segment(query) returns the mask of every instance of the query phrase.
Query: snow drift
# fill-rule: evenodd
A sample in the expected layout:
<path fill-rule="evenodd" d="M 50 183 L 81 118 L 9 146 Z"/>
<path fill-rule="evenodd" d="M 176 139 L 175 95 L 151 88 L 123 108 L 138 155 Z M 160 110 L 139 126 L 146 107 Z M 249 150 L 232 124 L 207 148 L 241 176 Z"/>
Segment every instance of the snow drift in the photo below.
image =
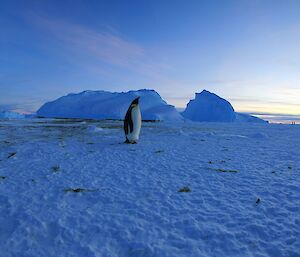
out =
<path fill-rule="evenodd" d="M 268 123 L 268 121 L 266 121 L 257 117 L 249 115 L 250 114 L 240 113 L 236 113 L 236 120 L 234 121 L 239 122 L 243 122 L 260 123 Z"/>
<path fill-rule="evenodd" d="M 140 106 L 143 120 L 181 120 L 182 117 L 175 107 L 166 103 L 156 91 L 144 89 L 143 90 L 124 92 L 119 93 L 115 92 L 114 93 L 106 91 L 86 91 L 76 94 L 69 94 L 51 102 L 44 104 L 37 112 L 38 116 L 57 118 L 83 118 L 106 119 L 123 119 L 132 100 L 139 96 L 140 98 Z"/>
<path fill-rule="evenodd" d="M 210 122 L 252 122 L 256 123 L 267 122 L 261 119 L 247 114 L 237 113 L 234 110 L 231 104 L 226 100 L 222 98 L 217 95 L 206 90 L 204 90 L 200 93 L 195 93 L 195 99 L 190 101 L 187 105 L 186 109 L 182 112 L 182 116 L 193 121 Z"/>
<path fill-rule="evenodd" d="M 25 115 L 17 112 L 11 111 L 4 111 L 0 113 L 0 119 L 21 119 L 25 118 Z"/>

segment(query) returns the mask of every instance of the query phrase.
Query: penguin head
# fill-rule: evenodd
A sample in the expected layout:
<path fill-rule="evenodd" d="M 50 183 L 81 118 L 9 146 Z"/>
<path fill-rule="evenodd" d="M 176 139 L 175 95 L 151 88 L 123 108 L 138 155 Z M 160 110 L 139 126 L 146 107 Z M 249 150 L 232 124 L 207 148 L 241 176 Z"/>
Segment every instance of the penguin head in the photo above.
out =
<path fill-rule="evenodd" d="M 131 106 L 132 107 L 136 107 L 139 103 L 139 98 L 141 97 L 138 97 L 132 101 Z"/>

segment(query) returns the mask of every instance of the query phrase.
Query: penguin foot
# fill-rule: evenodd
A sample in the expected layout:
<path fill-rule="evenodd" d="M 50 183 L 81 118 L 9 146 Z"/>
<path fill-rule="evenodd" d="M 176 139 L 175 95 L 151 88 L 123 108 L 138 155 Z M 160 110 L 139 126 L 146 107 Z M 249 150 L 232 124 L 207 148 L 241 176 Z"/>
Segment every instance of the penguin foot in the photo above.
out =
<path fill-rule="evenodd" d="M 129 141 L 126 137 L 126 141 L 125 139 L 124 143 L 129 144 L 137 144 L 137 142 L 135 141 Z"/>

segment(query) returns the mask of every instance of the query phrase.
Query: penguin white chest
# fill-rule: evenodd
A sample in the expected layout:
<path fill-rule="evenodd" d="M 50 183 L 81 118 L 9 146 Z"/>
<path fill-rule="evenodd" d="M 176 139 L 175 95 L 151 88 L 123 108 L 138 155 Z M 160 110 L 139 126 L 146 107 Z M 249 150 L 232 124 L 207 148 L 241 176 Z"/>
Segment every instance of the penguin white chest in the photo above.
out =
<path fill-rule="evenodd" d="M 131 112 L 131 117 L 133 125 L 133 129 L 131 133 L 128 133 L 127 137 L 129 141 L 137 141 L 139 138 L 139 136 L 141 128 L 142 121 L 141 120 L 141 114 L 139 106 L 138 105 L 134 107 Z"/>

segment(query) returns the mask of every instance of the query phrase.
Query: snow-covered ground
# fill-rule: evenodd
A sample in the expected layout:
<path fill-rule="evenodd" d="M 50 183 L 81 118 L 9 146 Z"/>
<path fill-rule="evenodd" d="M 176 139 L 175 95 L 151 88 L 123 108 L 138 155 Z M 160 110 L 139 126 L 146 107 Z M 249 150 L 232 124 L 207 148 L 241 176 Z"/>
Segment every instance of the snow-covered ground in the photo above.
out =
<path fill-rule="evenodd" d="M 158 123 L 143 123 L 140 141 L 135 145 L 123 144 L 122 122 L 110 121 L 87 121 L 38 119 L 26 120 L 0 121 L 0 257 L 67 256 L 90 257 L 121 257 L 244 256 L 300 256 L 300 125 L 286 125 L 234 123 L 197 123 L 187 122 L 178 124 Z"/>

